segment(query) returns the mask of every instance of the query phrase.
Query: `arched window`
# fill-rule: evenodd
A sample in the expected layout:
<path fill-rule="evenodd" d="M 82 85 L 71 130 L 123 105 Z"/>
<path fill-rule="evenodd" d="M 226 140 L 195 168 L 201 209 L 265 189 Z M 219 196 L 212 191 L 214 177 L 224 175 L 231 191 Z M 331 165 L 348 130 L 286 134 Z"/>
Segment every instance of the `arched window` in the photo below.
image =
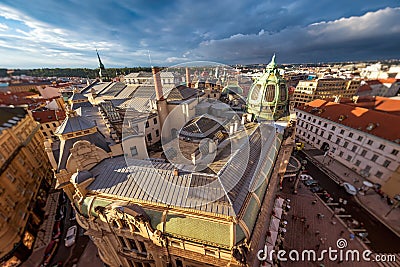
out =
<path fill-rule="evenodd" d="M 280 87 L 280 99 L 281 101 L 285 101 L 287 98 L 287 93 L 286 86 L 285 84 L 281 84 Z"/>
<path fill-rule="evenodd" d="M 251 100 L 257 100 L 261 89 L 261 85 L 259 84 L 255 84 L 252 89 Z"/>
<path fill-rule="evenodd" d="M 275 85 L 270 85 L 272 84 L 268 85 L 267 84 L 267 89 L 265 93 L 265 101 L 269 102 L 273 102 L 275 98 Z"/>

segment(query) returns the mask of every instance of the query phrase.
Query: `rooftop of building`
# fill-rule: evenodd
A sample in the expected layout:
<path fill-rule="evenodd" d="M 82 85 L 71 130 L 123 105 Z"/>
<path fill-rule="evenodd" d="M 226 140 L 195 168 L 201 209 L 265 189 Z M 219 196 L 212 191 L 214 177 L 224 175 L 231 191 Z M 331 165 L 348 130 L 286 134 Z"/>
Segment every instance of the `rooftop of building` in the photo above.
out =
<path fill-rule="evenodd" d="M 234 136 L 232 140 L 218 147 L 218 154 L 207 170 L 190 171 L 183 165 L 177 165 L 161 159 L 155 160 L 139 160 L 122 157 L 123 156 L 106 159 L 90 170 L 95 180 L 87 189 L 97 194 L 113 195 L 137 201 L 156 203 L 160 205 L 168 204 L 176 207 L 196 209 L 201 211 L 229 216 L 237 216 L 241 213 L 246 201 L 246 197 L 254 188 L 264 177 L 253 177 L 261 159 L 270 162 L 275 162 L 276 150 L 270 148 L 276 145 L 276 129 L 270 125 L 261 126 L 252 122 L 240 133 Z M 261 143 L 264 143 L 265 151 L 261 148 Z M 267 151 L 272 154 L 263 155 Z M 179 168 L 179 174 L 174 170 Z M 249 159 L 244 155 L 249 154 Z"/>
<path fill-rule="evenodd" d="M 389 101 L 390 103 L 383 106 L 382 110 L 373 109 L 369 109 L 351 102 L 347 103 L 339 103 L 318 99 L 298 107 L 297 109 L 334 122 L 384 139 L 396 143 L 400 143 L 400 133 L 395 125 L 400 125 L 400 116 L 389 112 L 384 112 L 384 110 L 398 109 L 399 104 L 396 106 L 395 102 Z M 400 101 L 396 100 L 398 104 Z"/>
<path fill-rule="evenodd" d="M 10 128 L 17 124 L 22 119 L 27 115 L 27 111 L 25 109 L 18 107 L 0 107 L 0 132 L 4 130 L 5 129 Z"/>
<path fill-rule="evenodd" d="M 40 123 L 45 123 L 55 121 L 63 121 L 66 117 L 66 115 L 64 111 L 62 110 L 58 110 L 40 109 L 36 109 L 38 110 L 33 110 L 32 113 L 33 118 Z"/>
<path fill-rule="evenodd" d="M 69 111 L 70 113 L 67 117 L 57 129 L 54 134 L 60 134 L 58 135 L 66 134 L 74 132 L 87 130 L 96 127 L 96 125 L 90 120 L 86 117 L 82 116 L 78 116 L 75 111 Z"/>

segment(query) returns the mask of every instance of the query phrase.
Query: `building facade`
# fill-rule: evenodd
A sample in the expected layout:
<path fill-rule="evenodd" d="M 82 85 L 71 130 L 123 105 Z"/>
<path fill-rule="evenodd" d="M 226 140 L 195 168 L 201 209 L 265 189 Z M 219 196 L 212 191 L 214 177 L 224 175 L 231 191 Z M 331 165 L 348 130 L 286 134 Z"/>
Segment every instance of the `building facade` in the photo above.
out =
<path fill-rule="evenodd" d="M 55 175 L 58 187 L 63 188 L 73 204 L 78 222 L 93 240 L 99 251 L 100 258 L 109 266 L 157 267 L 172 266 L 176 267 L 203 266 L 259 266 L 258 251 L 264 247 L 276 193 L 286 168 L 294 143 L 293 130 L 286 132 L 290 117 L 279 113 L 275 124 L 257 121 L 255 116 L 243 116 L 242 120 L 230 112 L 224 112 L 229 106 L 211 99 L 200 99 L 193 88 L 174 89 L 166 96 L 163 91 L 158 72 L 154 70 L 153 75 L 155 82 L 155 110 L 159 116 L 148 116 L 155 126 L 166 132 L 163 153 L 154 153 L 151 158 L 139 155 L 138 142 L 143 147 L 147 146 L 145 136 L 147 119 L 141 120 L 138 113 L 126 119 L 128 129 L 125 139 L 137 141 L 123 142 L 124 154 L 109 146 L 94 124 L 72 111 L 57 131 L 62 147 L 59 158 L 52 160 L 57 170 Z M 259 93 L 263 95 L 270 93 L 265 83 Z M 262 106 L 262 101 L 252 103 L 254 108 Z M 55 157 L 48 151 L 50 159 Z M 276 97 L 280 99 L 279 90 Z"/>
<path fill-rule="evenodd" d="M 25 260 L 31 253 L 37 232 L 44 216 L 43 208 L 46 202 L 47 193 L 53 179 L 53 174 L 43 147 L 44 138 L 40 130 L 40 124 L 34 121 L 23 108 L 8 108 L 0 107 L 0 173 L 1 177 L 0 182 L 0 264 L 3 266 L 15 266 Z"/>
<path fill-rule="evenodd" d="M 379 110 L 360 107 L 353 103 L 347 104 L 324 101 L 325 100 L 316 100 L 296 108 L 297 122 L 297 136 L 315 147 L 326 151 L 333 157 L 347 167 L 359 173 L 368 180 L 374 183 L 381 184 L 385 190 L 385 183 L 389 181 L 399 167 L 400 163 L 399 157 L 400 145 L 400 134 L 393 125 L 400 123 L 400 116 L 395 113 L 391 113 Z M 400 193 L 400 188 L 391 189 Z"/>
<path fill-rule="evenodd" d="M 360 80 L 348 80 L 340 78 L 319 78 L 321 79 L 316 79 L 299 81 L 294 92 L 292 106 L 297 107 L 303 104 L 310 102 L 315 99 L 340 98 L 352 98 L 356 93 L 360 85 Z"/>

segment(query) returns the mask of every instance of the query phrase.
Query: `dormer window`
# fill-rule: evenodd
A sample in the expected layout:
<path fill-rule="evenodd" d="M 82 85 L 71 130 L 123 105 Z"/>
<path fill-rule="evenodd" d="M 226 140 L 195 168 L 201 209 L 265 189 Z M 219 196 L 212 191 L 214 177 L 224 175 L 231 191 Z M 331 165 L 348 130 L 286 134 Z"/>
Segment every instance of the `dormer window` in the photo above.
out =
<path fill-rule="evenodd" d="M 369 123 L 366 128 L 366 130 L 370 131 L 377 127 L 378 126 L 380 125 L 377 123 Z"/>
<path fill-rule="evenodd" d="M 340 115 L 339 117 L 339 121 L 342 121 L 348 117 L 344 115 Z"/>

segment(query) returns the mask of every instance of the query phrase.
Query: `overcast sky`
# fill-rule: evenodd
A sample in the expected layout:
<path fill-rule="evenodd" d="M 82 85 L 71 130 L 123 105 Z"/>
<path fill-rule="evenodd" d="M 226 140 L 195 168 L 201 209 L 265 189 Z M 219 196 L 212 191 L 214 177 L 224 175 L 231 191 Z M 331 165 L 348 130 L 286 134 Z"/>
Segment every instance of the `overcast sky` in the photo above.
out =
<path fill-rule="evenodd" d="M 86 0 L 37 0 L 33 1 L 19 0 L 0 0 L 0 67 L 13 68 L 56 67 L 86 67 L 93 68 L 97 67 L 96 47 L 99 52 L 105 67 L 150 66 L 148 51 L 150 52 L 152 65 L 168 66 L 193 60 L 207 60 L 227 64 L 268 63 L 272 54 L 276 52 L 278 63 L 293 63 L 400 58 L 400 2 L 396 0 L 389 1 L 383 0 L 337 0 L 333 1 L 319 0 L 261 0 L 237 1 L 233 0 L 201 1 L 182 0 L 178 1 Z"/>

